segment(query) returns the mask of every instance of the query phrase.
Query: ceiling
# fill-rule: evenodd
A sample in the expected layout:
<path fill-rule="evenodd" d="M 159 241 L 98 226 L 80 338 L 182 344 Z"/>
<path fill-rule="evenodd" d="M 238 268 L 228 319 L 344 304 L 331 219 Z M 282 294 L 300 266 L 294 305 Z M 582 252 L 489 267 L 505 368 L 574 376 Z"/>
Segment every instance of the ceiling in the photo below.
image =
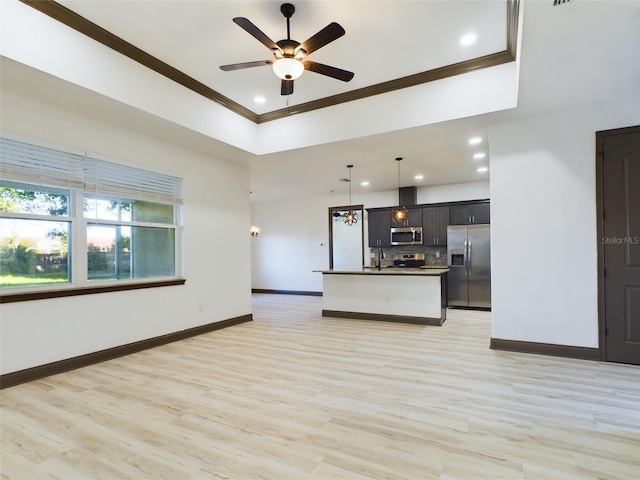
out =
<path fill-rule="evenodd" d="M 547 111 L 606 101 L 616 95 L 640 88 L 640 3 L 610 0 L 575 0 L 554 8 L 552 0 L 525 0 L 521 43 L 518 105 L 515 109 L 264 155 L 253 155 L 182 127 L 170 128 L 168 123 L 137 110 L 127 110 L 127 126 L 165 138 L 171 129 L 171 139 L 233 161 L 241 161 L 250 164 L 252 202 L 276 201 L 348 192 L 348 185 L 338 180 L 348 176 L 347 164 L 355 165 L 352 172 L 354 197 L 360 192 L 391 190 L 397 187 L 396 157 L 403 157 L 400 185 L 433 185 L 488 180 L 490 173 L 478 173 L 478 166 L 490 167 L 490 124 Z M 446 1 L 295 1 L 296 12 L 291 20 L 291 36 L 301 42 L 334 20 L 343 25 L 346 35 L 310 55 L 310 59 L 356 72 L 353 82 L 345 83 L 306 71 L 296 82 L 295 94 L 287 98 L 279 95 L 279 80 L 268 66 L 223 73 L 219 65 L 270 58 L 270 51 L 231 21 L 232 17 L 245 16 L 275 41 L 285 37 L 286 22 L 279 10 L 281 1 L 135 1 L 65 0 L 60 3 L 229 98 L 259 114 L 295 105 L 506 49 L 506 0 Z M 61 82 L 57 97 L 48 99 L 122 125 L 121 113 L 128 109 L 93 93 Z M 3 60 L 2 85 L 25 93 L 47 76 Z M 478 34 L 478 42 L 469 48 L 462 48 L 457 40 L 468 31 Z M 471 136 L 482 136 L 483 144 L 473 147 L 467 142 Z M 266 98 L 264 105 L 253 102 L 256 94 Z M 485 153 L 485 159 L 473 160 L 473 153 Z M 424 176 L 423 180 L 413 180 L 416 173 Z M 371 182 L 366 188 L 359 184 L 364 180 Z"/>
<path fill-rule="evenodd" d="M 63 5 L 121 38 L 212 88 L 226 97 L 259 114 L 358 89 L 500 51 L 506 50 L 507 0 L 457 1 L 377 1 L 371 2 L 293 1 L 296 10 L 290 21 L 292 38 L 302 42 L 332 22 L 339 22 L 347 32 L 344 36 L 310 54 L 307 59 L 355 72 L 355 78 L 348 83 L 307 71 L 296 81 L 294 95 L 280 96 L 280 81 L 269 66 L 225 72 L 218 68 L 222 65 L 275 58 L 270 50 L 232 21 L 233 17 L 246 17 L 275 42 L 286 37 L 286 19 L 280 11 L 281 1 L 178 1 L 174 0 L 146 1 L 57 0 Z M 468 33 L 475 33 L 481 41 L 463 48 L 459 43 L 459 38 Z M 253 101 L 256 96 L 265 99 L 264 104 Z"/>

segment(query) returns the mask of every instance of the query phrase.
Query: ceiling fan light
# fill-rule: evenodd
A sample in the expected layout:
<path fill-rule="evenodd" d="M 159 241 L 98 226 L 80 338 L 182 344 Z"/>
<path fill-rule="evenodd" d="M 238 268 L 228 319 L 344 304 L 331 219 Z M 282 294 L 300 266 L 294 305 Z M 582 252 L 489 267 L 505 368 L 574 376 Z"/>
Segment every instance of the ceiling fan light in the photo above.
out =
<path fill-rule="evenodd" d="M 293 80 L 297 79 L 301 76 L 304 71 L 304 65 L 300 61 L 293 58 L 282 58 L 277 60 L 273 64 L 273 69 L 276 75 L 280 78 L 284 80 Z"/>

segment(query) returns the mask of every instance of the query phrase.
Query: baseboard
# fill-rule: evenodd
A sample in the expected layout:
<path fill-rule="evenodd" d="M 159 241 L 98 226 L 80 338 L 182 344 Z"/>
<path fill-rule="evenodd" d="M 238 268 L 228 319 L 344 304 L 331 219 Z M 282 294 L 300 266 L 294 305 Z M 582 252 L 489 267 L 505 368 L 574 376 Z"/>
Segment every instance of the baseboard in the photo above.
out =
<path fill-rule="evenodd" d="M 276 294 L 292 295 L 315 296 L 322 296 L 322 292 L 314 291 L 285 290 L 260 289 L 252 289 L 252 293 Z"/>
<path fill-rule="evenodd" d="M 491 307 L 482 307 L 462 306 L 456 306 L 448 305 L 448 308 L 453 309 L 461 310 L 480 311 L 490 312 L 492 311 Z"/>
<path fill-rule="evenodd" d="M 528 353 L 555 356 L 591 360 L 601 360 L 599 348 L 593 348 L 552 344 L 490 338 L 490 348 L 496 350 L 502 350 L 523 353 Z"/>
<path fill-rule="evenodd" d="M 391 322 L 405 323 L 421 325 L 438 326 L 442 326 L 446 318 L 422 317 L 380 314 L 326 310 L 322 310 L 322 317 L 330 317 L 345 318 L 363 320 L 371 320 Z"/>
<path fill-rule="evenodd" d="M 251 314 L 241 316 L 172 333 L 103 350 L 18 371 L 5 374 L 0 376 L 0 390 L 20 384 L 83 367 L 98 363 L 145 350 L 206 333 L 254 320 Z"/>

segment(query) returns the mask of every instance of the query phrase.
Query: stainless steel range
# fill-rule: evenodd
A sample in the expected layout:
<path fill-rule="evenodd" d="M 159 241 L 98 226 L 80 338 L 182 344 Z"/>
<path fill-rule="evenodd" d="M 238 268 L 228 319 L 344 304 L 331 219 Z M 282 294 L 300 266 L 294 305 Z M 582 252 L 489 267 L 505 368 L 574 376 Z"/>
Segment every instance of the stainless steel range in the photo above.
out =
<path fill-rule="evenodd" d="M 420 253 L 414 253 L 410 254 L 393 254 L 393 265 L 388 266 L 387 268 L 419 268 L 425 266 L 426 262 L 425 259 L 427 255 Z"/>

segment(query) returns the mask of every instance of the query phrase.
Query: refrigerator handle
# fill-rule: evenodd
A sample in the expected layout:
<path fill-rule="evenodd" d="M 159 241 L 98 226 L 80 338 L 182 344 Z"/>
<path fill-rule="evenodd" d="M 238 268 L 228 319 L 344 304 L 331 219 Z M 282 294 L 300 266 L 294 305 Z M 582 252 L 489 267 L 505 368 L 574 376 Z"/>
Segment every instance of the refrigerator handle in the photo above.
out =
<path fill-rule="evenodd" d="M 468 261 L 468 241 L 464 239 L 464 274 L 466 278 L 468 275 L 468 268 L 469 270 Z"/>
<path fill-rule="evenodd" d="M 470 240 L 466 242 L 467 244 L 467 255 L 468 269 L 470 270 L 472 263 L 472 243 Z"/>

